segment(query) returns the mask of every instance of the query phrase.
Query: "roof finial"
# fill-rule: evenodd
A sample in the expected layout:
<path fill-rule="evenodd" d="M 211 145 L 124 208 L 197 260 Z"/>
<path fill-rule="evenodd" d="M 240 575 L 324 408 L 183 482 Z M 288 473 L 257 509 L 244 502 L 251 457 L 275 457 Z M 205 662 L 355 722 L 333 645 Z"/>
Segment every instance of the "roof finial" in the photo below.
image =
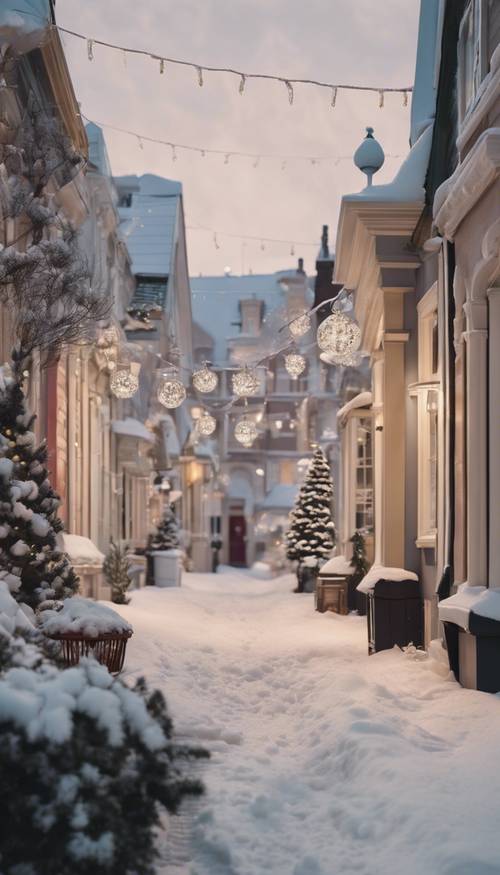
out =
<path fill-rule="evenodd" d="M 367 133 L 365 138 L 354 154 L 354 163 L 367 177 L 367 187 L 371 186 L 373 174 L 377 172 L 382 166 L 385 160 L 385 156 L 382 148 L 373 135 L 374 130 L 371 126 L 366 128 Z"/>

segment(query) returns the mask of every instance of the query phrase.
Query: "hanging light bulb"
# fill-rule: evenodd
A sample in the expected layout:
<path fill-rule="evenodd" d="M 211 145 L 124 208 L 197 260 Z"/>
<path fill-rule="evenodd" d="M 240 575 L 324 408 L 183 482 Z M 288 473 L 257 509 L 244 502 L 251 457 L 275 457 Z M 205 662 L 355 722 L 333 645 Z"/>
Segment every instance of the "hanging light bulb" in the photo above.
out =
<path fill-rule="evenodd" d="M 139 381 L 137 376 L 127 369 L 113 369 L 110 379 L 110 390 L 117 398 L 126 399 L 133 397 L 137 391 L 139 386 Z"/>
<path fill-rule="evenodd" d="M 245 367 L 232 375 L 232 385 L 234 393 L 239 397 L 245 397 L 254 395 L 258 392 L 260 384 L 257 376 L 255 372 L 246 367 Z"/>
<path fill-rule="evenodd" d="M 306 334 L 310 330 L 311 326 L 311 320 L 307 312 L 297 315 L 289 325 L 289 329 L 291 333 L 294 337 L 300 337 Z"/>
<path fill-rule="evenodd" d="M 306 367 L 306 360 L 300 353 L 290 353 L 285 356 L 285 367 L 287 372 L 293 379 L 297 379 L 302 374 Z"/>
<path fill-rule="evenodd" d="M 193 372 L 192 379 L 193 385 L 200 393 L 204 394 L 212 392 L 218 386 L 218 377 L 216 373 L 210 370 L 208 366 L 205 364 L 200 369 Z"/>
<path fill-rule="evenodd" d="M 319 326 L 317 334 L 317 338 L 318 346 L 329 355 L 343 355 L 354 352 L 358 349 L 361 343 L 361 331 L 358 324 L 350 317 L 345 313 L 335 309 Z"/>
<path fill-rule="evenodd" d="M 158 390 L 157 396 L 159 401 L 168 409 L 173 409 L 179 407 L 186 398 L 186 390 L 183 384 L 178 378 L 178 374 L 174 371 L 173 375 L 164 375 L 161 380 Z"/>
<path fill-rule="evenodd" d="M 258 436 L 258 431 L 254 421 L 245 416 L 243 416 L 237 423 L 234 430 L 234 436 L 238 442 L 246 446 L 251 446 L 253 442 Z"/>
<path fill-rule="evenodd" d="M 205 436 L 211 435 L 216 429 L 216 419 L 207 411 L 203 411 L 202 415 L 196 420 L 196 430 L 201 434 Z"/>

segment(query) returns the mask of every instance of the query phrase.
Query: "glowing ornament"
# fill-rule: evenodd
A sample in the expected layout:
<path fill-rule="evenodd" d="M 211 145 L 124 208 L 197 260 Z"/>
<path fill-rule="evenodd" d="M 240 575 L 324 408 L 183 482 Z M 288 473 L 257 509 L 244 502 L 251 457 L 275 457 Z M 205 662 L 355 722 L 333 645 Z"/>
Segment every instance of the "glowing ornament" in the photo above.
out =
<path fill-rule="evenodd" d="M 306 367 L 306 359 L 301 355 L 297 353 L 291 353 L 285 356 L 285 367 L 287 372 L 293 379 L 297 379 L 302 374 Z"/>
<path fill-rule="evenodd" d="M 234 430 L 234 435 L 237 441 L 245 446 L 250 447 L 255 439 L 258 437 L 258 431 L 254 422 L 250 419 L 244 416 L 237 423 Z"/>
<path fill-rule="evenodd" d="M 159 386 L 157 395 L 160 402 L 168 409 L 174 409 L 180 406 L 186 397 L 186 390 L 184 386 L 177 376 L 164 376 Z"/>
<path fill-rule="evenodd" d="M 245 397 L 254 395 L 258 392 L 260 383 L 256 373 L 244 367 L 243 369 L 233 374 L 232 381 L 233 392 L 240 397 Z"/>
<path fill-rule="evenodd" d="M 110 379 L 110 388 L 112 393 L 118 398 L 127 399 L 132 397 L 137 392 L 139 385 L 139 381 L 136 375 L 125 369 L 117 369 L 112 372 Z"/>
<path fill-rule="evenodd" d="M 206 411 L 204 411 L 202 415 L 196 421 L 196 428 L 198 432 L 202 435 L 207 436 L 212 434 L 216 429 L 216 420 L 211 414 Z"/>
<path fill-rule="evenodd" d="M 361 331 L 358 324 L 346 314 L 338 310 L 334 310 L 331 315 L 324 320 L 318 328 L 317 337 L 318 346 L 330 356 L 345 356 L 346 354 L 355 352 L 359 347 L 361 343 Z"/>
<path fill-rule="evenodd" d="M 218 377 L 216 373 L 212 371 L 205 365 L 203 367 L 193 373 L 192 378 L 193 385 L 199 392 L 204 394 L 212 392 L 218 386 Z"/>
<path fill-rule="evenodd" d="M 291 333 L 294 337 L 300 337 L 306 334 L 310 330 L 311 326 L 311 320 L 307 312 L 298 315 L 289 325 L 289 329 Z"/>

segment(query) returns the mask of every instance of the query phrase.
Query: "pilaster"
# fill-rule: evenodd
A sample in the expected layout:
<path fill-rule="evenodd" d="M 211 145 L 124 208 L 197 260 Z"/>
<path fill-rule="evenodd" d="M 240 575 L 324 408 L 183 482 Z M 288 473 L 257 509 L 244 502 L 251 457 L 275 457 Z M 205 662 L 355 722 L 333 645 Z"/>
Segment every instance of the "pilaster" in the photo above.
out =
<path fill-rule="evenodd" d="M 500 588 L 500 454 L 498 450 L 498 443 L 500 431 L 500 288 L 492 288 L 488 290 L 489 313 L 489 396 L 488 400 L 489 414 L 489 463 L 488 468 L 489 490 L 489 522 L 488 531 L 489 587 L 494 588 Z"/>

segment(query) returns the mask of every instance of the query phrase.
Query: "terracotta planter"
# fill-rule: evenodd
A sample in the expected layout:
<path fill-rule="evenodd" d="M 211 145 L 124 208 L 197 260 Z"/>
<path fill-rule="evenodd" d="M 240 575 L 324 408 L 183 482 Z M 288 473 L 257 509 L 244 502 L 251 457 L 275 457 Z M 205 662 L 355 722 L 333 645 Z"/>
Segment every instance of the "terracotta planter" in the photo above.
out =
<path fill-rule="evenodd" d="M 119 674 L 123 667 L 127 642 L 132 635 L 132 631 L 116 632 L 102 633 L 96 637 L 92 637 L 76 632 L 69 632 L 61 634 L 46 636 L 62 644 L 62 657 L 66 667 L 76 666 L 82 657 L 91 655 L 99 662 L 107 667 L 111 674 Z"/>

